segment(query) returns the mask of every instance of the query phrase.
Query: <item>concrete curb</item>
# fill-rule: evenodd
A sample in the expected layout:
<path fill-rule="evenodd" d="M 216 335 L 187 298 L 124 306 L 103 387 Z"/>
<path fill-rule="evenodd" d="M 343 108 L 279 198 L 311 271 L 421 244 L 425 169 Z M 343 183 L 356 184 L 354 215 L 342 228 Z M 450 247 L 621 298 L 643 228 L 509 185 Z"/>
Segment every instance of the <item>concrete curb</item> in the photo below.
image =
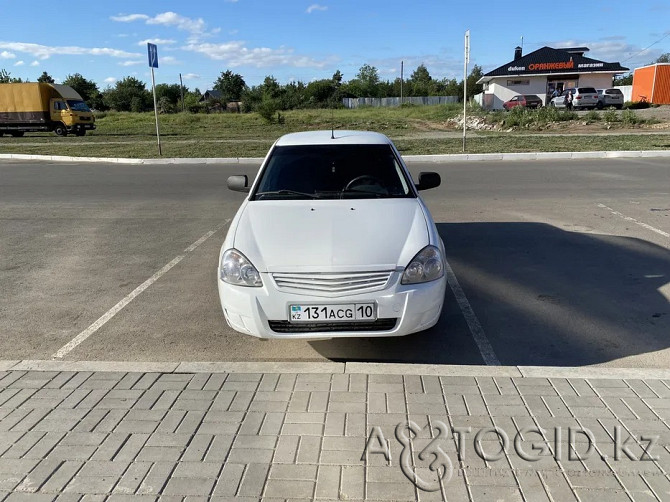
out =
<path fill-rule="evenodd" d="M 355 363 L 346 363 L 345 373 L 376 374 L 401 375 L 459 376 L 503 377 L 519 377 L 523 376 L 521 372 L 517 367 L 511 366 L 487 366 L 453 365 L 412 364 L 406 363 L 394 364 L 386 363 Z"/>
<path fill-rule="evenodd" d="M 419 155 L 402 156 L 408 162 L 432 162 L 446 163 L 470 161 L 519 161 L 542 160 L 574 160 L 620 158 L 665 158 L 670 157 L 670 150 L 652 150 L 650 151 L 604 151 L 582 152 L 545 152 L 511 153 L 469 154 Z M 137 165 L 206 164 L 218 165 L 222 164 L 231 165 L 256 165 L 262 163 L 263 158 L 153 158 L 147 159 L 51 156 L 19 154 L 0 154 L 0 160 L 32 160 L 61 162 L 107 163 Z"/>
<path fill-rule="evenodd" d="M 453 365 L 373 363 L 299 362 L 142 362 L 86 361 L 66 361 L 44 360 L 0 361 L 0 371 L 118 372 L 189 373 L 278 373 L 304 374 L 308 373 L 414 375 L 441 376 L 541 378 L 619 379 L 670 380 L 670 368 L 623 368 L 594 366 L 580 367 L 499 366 L 469 365 Z"/>

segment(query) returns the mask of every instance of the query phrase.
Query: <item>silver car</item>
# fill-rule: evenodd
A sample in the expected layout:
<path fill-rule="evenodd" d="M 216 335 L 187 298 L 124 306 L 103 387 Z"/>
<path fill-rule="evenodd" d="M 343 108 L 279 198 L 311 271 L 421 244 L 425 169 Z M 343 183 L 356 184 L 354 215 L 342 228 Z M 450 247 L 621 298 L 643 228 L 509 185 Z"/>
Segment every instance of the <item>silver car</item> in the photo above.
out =
<path fill-rule="evenodd" d="M 572 94 L 572 107 L 575 109 L 592 109 L 597 107 L 599 97 L 595 88 L 591 87 L 566 88 L 561 95 L 553 98 L 550 103 L 550 106 L 559 107 L 559 108 L 566 107 L 566 99 L 568 94 Z"/>
<path fill-rule="evenodd" d="M 624 97 L 622 92 L 620 89 L 612 88 L 606 89 L 598 89 L 598 94 L 599 98 L 598 100 L 597 107 L 600 109 L 613 106 L 618 109 L 622 109 L 624 102 Z"/>

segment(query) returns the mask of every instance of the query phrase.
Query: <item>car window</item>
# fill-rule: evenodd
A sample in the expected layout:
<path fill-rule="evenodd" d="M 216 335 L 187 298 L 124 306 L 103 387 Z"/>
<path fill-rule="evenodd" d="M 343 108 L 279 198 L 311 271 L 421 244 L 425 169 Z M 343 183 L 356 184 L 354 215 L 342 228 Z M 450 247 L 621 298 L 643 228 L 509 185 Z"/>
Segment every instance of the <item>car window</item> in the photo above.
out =
<path fill-rule="evenodd" d="M 585 87 L 581 88 L 578 88 L 578 92 L 581 94 L 595 94 L 596 92 L 595 88 L 589 87 Z"/>
<path fill-rule="evenodd" d="M 623 94 L 621 90 L 617 89 L 609 89 L 605 91 L 606 94 L 613 95 L 621 95 Z"/>
<path fill-rule="evenodd" d="M 324 198 L 328 199 L 354 197 L 359 198 L 394 197 L 414 197 L 411 186 L 392 148 L 388 145 L 369 144 L 371 145 L 315 145 L 279 146 L 274 148 L 263 171 L 251 200 Z"/>

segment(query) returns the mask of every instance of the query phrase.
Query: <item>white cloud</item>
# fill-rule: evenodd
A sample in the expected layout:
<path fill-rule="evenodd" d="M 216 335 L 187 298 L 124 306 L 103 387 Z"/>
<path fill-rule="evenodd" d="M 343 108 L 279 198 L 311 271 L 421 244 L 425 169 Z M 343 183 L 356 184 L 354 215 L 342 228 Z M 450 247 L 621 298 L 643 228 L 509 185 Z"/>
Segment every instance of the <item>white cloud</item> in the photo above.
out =
<path fill-rule="evenodd" d="M 155 17 L 147 19 L 146 23 L 152 25 L 176 26 L 178 29 L 195 33 L 200 33 L 204 31 L 205 27 L 205 23 L 202 18 L 192 19 L 178 14 L 174 12 L 170 11 L 155 15 Z"/>
<path fill-rule="evenodd" d="M 35 60 L 29 64 L 31 65 L 29 66 L 35 67 L 40 65 L 39 61 Z"/>
<path fill-rule="evenodd" d="M 57 55 L 84 55 L 105 56 L 129 58 L 130 57 L 139 57 L 140 55 L 136 53 L 130 53 L 126 51 L 109 48 L 88 48 L 73 46 L 47 46 L 38 44 L 17 42 L 4 42 L 0 41 L 0 49 L 7 49 L 18 52 L 27 53 L 39 59 L 47 59 L 52 56 Z"/>
<path fill-rule="evenodd" d="M 201 75 L 193 73 L 188 73 L 183 75 L 182 76 L 183 80 L 190 80 L 199 79 Z"/>
<path fill-rule="evenodd" d="M 318 4 L 311 4 L 307 9 L 305 13 L 310 14 L 315 11 L 326 11 L 329 7 Z"/>
<path fill-rule="evenodd" d="M 0 59 L 13 59 L 17 56 L 15 54 L 7 51 L 3 51 L 1 52 L 0 53 Z"/>
<path fill-rule="evenodd" d="M 176 43 L 176 41 L 172 39 L 150 38 L 151 39 L 147 39 L 140 41 L 139 41 L 137 45 L 142 46 L 146 46 L 147 43 L 151 43 L 157 45 L 170 45 Z"/>
<path fill-rule="evenodd" d="M 114 77 L 108 77 L 104 79 L 104 82 L 107 83 L 111 84 L 116 82 L 118 80 Z"/>
<path fill-rule="evenodd" d="M 136 14 L 112 16 L 110 19 L 114 21 L 121 22 L 144 21 L 148 25 L 159 25 L 171 27 L 176 27 L 178 30 L 190 32 L 191 36 L 189 43 L 195 43 L 201 37 L 208 37 L 221 31 L 219 27 L 207 32 L 207 26 L 205 22 L 202 18 L 190 18 L 171 11 L 167 11 L 156 15 L 152 17 L 145 14 Z"/>
<path fill-rule="evenodd" d="M 128 60 L 118 63 L 121 66 L 127 67 L 141 64 L 145 61 L 142 60 Z"/>
<path fill-rule="evenodd" d="M 112 16 L 109 18 L 114 21 L 121 22 L 131 22 L 139 20 L 145 20 L 149 19 L 149 16 L 144 14 L 132 14 L 128 15 L 124 15 Z"/>
<path fill-rule="evenodd" d="M 319 61 L 307 56 L 295 55 L 293 49 L 282 47 L 277 49 L 265 48 L 246 48 L 243 41 L 232 41 L 225 43 L 216 44 L 208 43 L 190 43 L 182 49 L 203 54 L 214 60 L 225 60 L 230 67 L 247 66 L 261 67 L 280 66 L 323 68 L 327 65 L 328 61 Z"/>
<path fill-rule="evenodd" d="M 17 61 L 14 65 L 15 66 L 21 66 L 25 65 L 24 61 L 22 60 Z"/>
<path fill-rule="evenodd" d="M 179 62 L 175 57 L 171 56 L 167 56 L 159 58 L 159 63 L 162 64 L 166 64 L 170 65 L 175 64 L 180 64 L 180 60 Z"/>

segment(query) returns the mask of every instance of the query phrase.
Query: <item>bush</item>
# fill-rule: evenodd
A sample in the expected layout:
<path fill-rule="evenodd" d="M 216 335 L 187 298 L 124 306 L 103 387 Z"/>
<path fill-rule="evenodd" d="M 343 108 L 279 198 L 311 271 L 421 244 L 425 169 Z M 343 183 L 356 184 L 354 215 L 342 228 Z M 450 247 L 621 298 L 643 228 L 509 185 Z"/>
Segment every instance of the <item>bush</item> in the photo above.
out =
<path fill-rule="evenodd" d="M 279 109 L 279 106 L 276 100 L 272 99 L 265 99 L 260 103 L 256 106 L 256 110 L 267 123 L 272 123 L 275 121 L 275 117 Z"/>
<path fill-rule="evenodd" d="M 641 121 L 640 119 L 632 109 L 625 109 L 621 114 L 621 120 L 623 124 L 630 125 L 635 125 L 640 123 Z"/>
<path fill-rule="evenodd" d="M 644 101 L 629 101 L 625 103 L 624 102 L 623 108 L 632 110 L 639 109 L 643 109 L 650 108 L 651 106 L 650 102 Z"/>
<path fill-rule="evenodd" d="M 596 122 L 601 120 L 601 116 L 600 115 L 597 111 L 593 110 L 590 110 L 585 116 L 586 121 L 589 122 Z"/>
<path fill-rule="evenodd" d="M 617 122 L 620 120 L 617 113 L 613 110 L 611 109 L 607 109 L 603 114 L 603 119 L 607 122 L 614 123 L 612 122 Z"/>

